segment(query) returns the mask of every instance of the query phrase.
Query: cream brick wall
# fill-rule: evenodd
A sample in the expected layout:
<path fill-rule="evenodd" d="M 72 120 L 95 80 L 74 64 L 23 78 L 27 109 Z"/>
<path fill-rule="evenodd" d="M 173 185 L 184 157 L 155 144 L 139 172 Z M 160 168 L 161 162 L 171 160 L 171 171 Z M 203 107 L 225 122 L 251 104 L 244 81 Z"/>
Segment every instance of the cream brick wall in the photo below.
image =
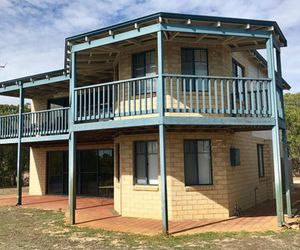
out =
<path fill-rule="evenodd" d="M 228 167 L 228 183 L 230 210 L 230 215 L 234 215 L 234 207 L 236 203 L 243 211 L 260 203 L 268 199 L 272 199 L 273 195 L 272 189 L 273 185 L 273 167 L 271 153 L 272 155 L 271 146 L 271 141 L 252 136 L 251 132 L 240 132 L 232 135 L 229 143 L 229 147 L 232 146 L 240 149 L 241 166 Z M 258 169 L 257 144 L 264 144 L 264 157 L 265 177 L 259 178 Z"/>
<path fill-rule="evenodd" d="M 167 133 L 167 165 L 169 190 L 170 219 L 180 220 L 193 219 L 216 218 L 226 218 L 229 216 L 228 211 L 229 204 L 228 203 L 227 176 L 228 155 L 226 146 L 227 136 L 225 132 L 202 132 L 199 129 L 199 132 L 173 132 Z M 186 187 L 184 179 L 184 158 L 183 147 L 185 139 L 211 139 L 213 179 L 213 185 L 206 185 Z"/>
<path fill-rule="evenodd" d="M 255 187 L 257 187 L 256 196 L 256 204 L 260 203 L 265 200 L 272 198 L 273 173 L 272 171 L 270 142 L 253 136 L 250 132 L 233 133 L 224 131 L 207 132 L 199 130 L 199 132 L 168 132 L 166 146 L 167 181 L 168 195 L 169 219 L 174 220 L 179 220 L 217 218 L 227 218 L 234 214 L 234 209 L 235 203 L 244 210 L 255 205 Z M 120 144 L 121 179 L 119 183 L 115 177 L 115 210 L 125 216 L 161 219 L 161 207 L 159 187 L 134 185 L 133 178 L 134 160 L 133 149 L 133 142 L 137 140 L 158 140 L 158 134 L 150 135 L 134 135 L 128 136 L 124 135 L 116 138 L 115 142 Z M 184 175 L 184 160 L 183 145 L 185 139 L 210 139 L 212 144 L 212 155 L 213 185 L 189 186 L 185 186 Z M 265 177 L 258 179 L 257 151 L 256 143 L 264 144 Z M 239 148 L 241 153 L 241 166 L 230 167 L 230 147 L 233 146 Z"/>
<path fill-rule="evenodd" d="M 44 195 L 46 191 L 46 150 L 43 148 L 35 148 L 31 147 L 30 150 L 30 164 L 29 168 L 30 172 L 29 194 L 32 195 Z"/>
<path fill-rule="evenodd" d="M 121 136 L 115 139 L 115 143 L 119 143 L 120 147 L 120 155 L 121 177 L 120 183 L 115 183 L 115 194 L 117 194 L 115 197 L 115 210 L 120 213 L 124 216 L 137 217 L 150 218 L 157 219 L 161 219 L 161 205 L 159 188 L 156 186 L 152 186 L 134 185 L 133 176 L 134 166 L 134 162 L 133 147 L 134 141 L 143 140 L 158 140 L 158 135 L 149 135 L 143 135 Z"/>

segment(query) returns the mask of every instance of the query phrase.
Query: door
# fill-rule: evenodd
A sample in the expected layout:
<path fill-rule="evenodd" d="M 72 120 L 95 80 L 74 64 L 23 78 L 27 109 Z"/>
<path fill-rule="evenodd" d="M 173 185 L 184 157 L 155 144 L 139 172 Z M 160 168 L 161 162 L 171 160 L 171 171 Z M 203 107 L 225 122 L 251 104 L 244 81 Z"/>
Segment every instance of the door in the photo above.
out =
<path fill-rule="evenodd" d="M 94 150 L 83 150 L 77 151 L 77 164 L 76 168 L 77 174 L 77 195 L 87 196 L 113 197 L 113 178 L 114 174 L 113 157 L 113 149 L 96 149 Z M 57 151 L 55 152 L 48 152 L 47 157 L 47 194 L 68 194 L 68 151 Z"/>
<path fill-rule="evenodd" d="M 77 154 L 79 158 L 77 161 L 77 169 L 79 169 L 79 173 L 78 180 L 79 180 L 78 187 L 78 192 L 80 195 L 87 196 L 98 196 L 98 167 L 97 154 L 97 150 L 83 150 L 78 152 Z"/>
<path fill-rule="evenodd" d="M 113 150 L 111 149 L 104 149 L 98 151 L 98 160 L 99 164 L 98 171 L 98 195 L 101 197 L 108 197 L 112 198 L 113 196 L 113 179 L 114 175 L 113 156 Z"/>
<path fill-rule="evenodd" d="M 63 164 L 64 166 L 65 162 L 64 152 L 62 151 L 60 152 L 48 152 L 47 159 L 48 157 L 47 171 L 48 169 L 47 175 L 48 179 L 47 192 L 49 194 L 63 194 L 64 192 L 64 175 Z"/>

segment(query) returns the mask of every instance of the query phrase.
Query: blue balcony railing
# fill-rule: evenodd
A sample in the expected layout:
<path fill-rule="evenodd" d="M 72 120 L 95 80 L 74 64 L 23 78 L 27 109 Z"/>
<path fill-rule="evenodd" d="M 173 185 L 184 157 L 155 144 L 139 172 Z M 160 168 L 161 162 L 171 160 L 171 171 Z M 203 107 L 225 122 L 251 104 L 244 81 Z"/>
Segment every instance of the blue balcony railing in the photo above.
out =
<path fill-rule="evenodd" d="M 133 116 L 147 114 L 152 114 L 156 112 L 156 90 L 157 76 L 152 76 L 150 77 L 144 77 L 131 79 L 120 81 L 75 88 L 75 122 L 94 121 L 112 119 L 116 117 Z"/>
<path fill-rule="evenodd" d="M 204 115 L 209 114 L 218 114 L 226 116 L 268 117 L 271 116 L 271 81 L 267 78 L 258 79 L 254 78 L 222 77 L 206 77 L 186 75 L 181 75 L 163 74 L 164 106 L 164 111 L 172 113 L 196 113 Z M 75 88 L 75 122 L 82 122 L 104 120 L 109 120 L 117 117 L 132 116 L 156 113 L 157 105 L 157 98 L 158 94 L 156 90 L 157 75 L 150 77 L 144 77 L 82 87 Z"/>
<path fill-rule="evenodd" d="M 68 133 L 68 114 L 69 108 L 59 108 L 55 109 L 33 112 L 23 114 L 23 129 L 22 136 L 25 137 L 41 136 L 48 135 L 55 135 Z"/>
<path fill-rule="evenodd" d="M 267 78 L 249 78 L 227 77 L 198 76 L 167 74 L 163 74 L 163 84 L 164 112 L 182 116 L 191 114 L 201 116 L 210 115 L 214 115 L 226 117 L 271 117 L 272 113 L 272 95 L 271 80 Z M 147 115 L 158 115 L 158 97 L 162 94 L 157 91 L 162 88 L 157 88 L 158 80 L 158 75 L 144 77 L 74 88 L 74 123 L 80 123 L 95 122 L 99 121 L 103 122 L 108 120 L 119 119 L 123 117 L 135 117 Z M 54 109 L 27 113 L 23 113 L 22 137 L 30 137 L 56 135 L 68 133 L 68 116 L 69 108 Z M 0 117 L 0 139 L 18 138 L 18 114 L 15 115 L 9 115 Z"/>
<path fill-rule="evenodd" d="M 55 135 L 68 133 L 68 114 L 69 108 L 60 108 L 58 109 L 54 109 L 42 111 L 33 112 L 25 113 L 23 115 L 22 137 L 29 137 L 51 135 Z M 0 139 L 10 139 L 18 137 L 18 130 L 19 114 L 14 115 L 0 116 Z"/>
<path fill-rule="evenodd" d="M 1 116 L 0 119 L 0 138 L 3 139 L 17 138 L 18 136 L 18 124 L 19 118 L 18 114 L 12 114 L 14 115 L 9 115 Z"/>
<path fill-rule="evenodd" d="M 267 78 L 249 78 L 227 77 L 204 77 L 185 75 L 178 75 L 164 74 L 165 112 L 210 114 L 217 114 L 229 116 L 251 116 L 256 117 L 260 116 L 267 117 L 271 116 L 271 80 Z"/>

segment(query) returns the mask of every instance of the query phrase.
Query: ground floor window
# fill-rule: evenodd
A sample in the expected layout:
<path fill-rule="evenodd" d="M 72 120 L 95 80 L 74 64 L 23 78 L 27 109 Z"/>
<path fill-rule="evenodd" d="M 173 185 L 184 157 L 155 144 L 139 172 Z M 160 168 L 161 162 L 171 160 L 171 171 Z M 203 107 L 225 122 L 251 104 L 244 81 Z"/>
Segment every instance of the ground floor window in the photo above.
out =
<path fill-rule="evenodd" d="M 158 152 L 158 145 L 157 141 L 139 141 L 134 143 L 135 168 L 135 176 L 134 176 L 136 185 L 137 184 L 150 185 L 157 185 L 158 183 L 158 162 L 157 158 Z"/>
<path fill-rule="evenodd" d="M 184 159 L 185 181 L 185 185 L 189 186 L 190 185 L 209 185 L 213 184 L 212 175 L 211 151 L 211 140 L 184 140 Z"/>
<path fill-rule="evenodd" d="M 77 194 L 85 196 L 113 197 L 113 176 L 114 172 L 113 167 L 113 149 L 96 149 L 94 150 L 80 150 L 76 152 L 77 159 L 76 170 Z M 47 194 L 68 194 L 68 151 L 58 151 L 56 152 L 48 152 L 47 159 Z"/>
<path fill-rule="evenodd" d="M 257 149 L 258 165 L 258 171 L 259 177 L 263 177 L 265 176 L 264 165 L 264 155 L 263 144 L 257 144 Z"/>

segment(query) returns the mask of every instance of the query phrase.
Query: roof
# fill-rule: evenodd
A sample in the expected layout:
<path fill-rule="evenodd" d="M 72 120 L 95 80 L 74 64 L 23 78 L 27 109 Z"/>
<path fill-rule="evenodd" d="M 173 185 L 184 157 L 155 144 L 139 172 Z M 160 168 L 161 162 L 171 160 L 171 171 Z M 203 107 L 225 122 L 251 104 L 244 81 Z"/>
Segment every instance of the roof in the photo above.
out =
<path fill-rule="evenodd" d="M 66 71 L 68 74 L 68 67 L 67 63 L 69 63 L 68 46 L 68 42 L 73 43 L 80 42 L 87 37 L 93 36 L 97 36 L 101 34 L 106 33 L 111 30 L 117 30 L 131 27 L 132 26 L 137 23 L 139 24 L 152 22 L 156 21 L 160 18 L 167 20 L 189 20 L 203 22 L 221 22 L 222 24 L 243 25 L 258 26 L 262 26 L 259 28 L 274 28 L 273 31 L 277 36 L 282 46 L 287 46 L 287 41 L 278 25 L 276 21 L 273 21 L 250 19 L 233 18 L 225 17 L 210 16 L 200 15 L 195 15 L 174 13 L 164 12 L 159 12 L 153 14 L 120 23 L 92 31 L 80 34 L 66 38 L 65 51 L 65 65 L 64 69 L 57 70 L 34 75 L 27 76 L 6 81 L 0 83 L 0 88 L 3 86 L 10 86 L 15 84 L 20 81 L 25 82 L 31 82 L 37 80 L 48 79 L 49 77 L 65 75 Z M 262 61 L 266 66 L 266 60 L 256 51 L 258 59 Z M 291 87 L 284 81 L 289 88 Z"/>
<path fill-rule="evenodd" d="M 36 74 L 22 77 L 14 79 L 1 82 L 0 83 L 0 87 L 5 86 L 5 87 L 14 85 L 19 83 L 20 82 L 24 83 L 27 82 L 33 82 L 39 80 L 47 79 L 47 78 L 59 76 L 67 74 L 66 73 L 64 69 L 60 69 L 58 70 L 52 71 Z"/>
<path fill-rule="evenodd" d="M 66 41 L 71 41 L 93 35 L 105 32 L 112 30 L 123 28 L 127 26 L 134 25 L 135 23 L 139 23 L 148 21 L 156 19 L 160 17 L 168 19 L 182 19 L 186 20 L 189 19 L 197 21 L 201 21 L 216 22 L 238 24 L 265 26 L 274 27 L 275 34 L 278 34 L 285 47 L 287 45 L 287 41 L 280 28 L 276 21 L 261 20 L 253 19 L 234 18 L 213 16 L 200 15 L 182 14 L 178 13 L 162 12 L 157 13 L 153 14 L 139 18 L 134 19 L 124 22 L 106 27 L 92 31 L 80 34 L 66 38 Z"/>

